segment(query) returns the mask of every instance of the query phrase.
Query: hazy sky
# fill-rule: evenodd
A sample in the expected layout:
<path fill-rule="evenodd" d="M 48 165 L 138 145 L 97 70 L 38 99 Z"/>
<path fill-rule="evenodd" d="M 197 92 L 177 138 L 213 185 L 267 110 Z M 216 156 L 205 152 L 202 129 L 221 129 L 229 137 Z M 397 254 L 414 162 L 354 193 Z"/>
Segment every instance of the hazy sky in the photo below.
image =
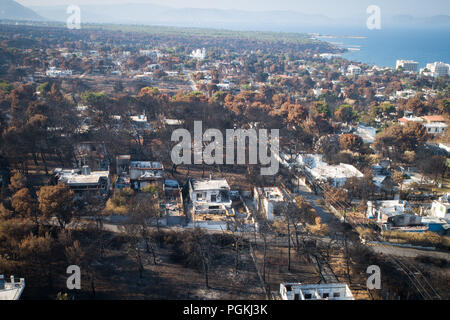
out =
<path fill-rule="evenodd" d="M 180 8 L 186 7 L 195 8 L 237 9 L 254 11 L 267 10 L 287 10 L 310 14 L 323 14 L 330 17 L 345 17 L 357 14 L 361 14 L 370 5 L 378 5 L 384 14 L 388 15 L 407 14 L 417 16 L 427 16 L 443 14 L 450 15 L 450 0 L 374 0 L 15 0 L 26 6 L 53 5 L 63 5 L 76 4 L 80 5 L 93 4 L 107 4 L 119 3 L 123 4 L 130 3 L 150 3 Z"/>

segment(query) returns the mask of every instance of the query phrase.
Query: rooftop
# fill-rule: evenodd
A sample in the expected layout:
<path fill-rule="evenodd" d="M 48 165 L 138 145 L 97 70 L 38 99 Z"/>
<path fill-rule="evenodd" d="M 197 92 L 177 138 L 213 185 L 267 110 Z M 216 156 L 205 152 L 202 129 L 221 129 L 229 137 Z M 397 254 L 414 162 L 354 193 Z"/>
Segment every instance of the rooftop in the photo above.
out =
<path fill-rule="evenodd" d="M 347 284 L 343 283 L 319 284 L 312 284 L 290 283 L 280 283 L 280 292 L 283 299 L 292 300 L 354 300 L 354 297 L 352 293 Z"/>
<path fill-rule="evenodd" d="M 445 120 L 445 118 L 441 115 L 428 115 L 423 117 L 426 121 L 431 122 L 444 122 Z"/>
<path fill-rule="evenodd" d="M 90 168 L 88 166 L 84 166 L 83 169 L 64 169 L 58 168 L 54 169 L 53 173 L 58 177 L 60 182 L 66 183 L 67 185 L 71 185 L 98 184 L 101 178 L 109 178 L 109 171 L 90 171 Z"/>
<path fill-rule="evenodd" d="M 192 186 L 195 191 L 208 190 L 221 190 L 219 189 L 226 190 L 230 190 L 230 189 L 229 185 L 225 179 L 205 179 L 201 180 L 192 180 Z"/>
<path fill-rule="evenodd" d="M 301 165 L 305 165 L 312 176 L 317 179 L 325 179 L 329 178 L 336 179 L 348 178 L 353 177 L 362 178 L 363 174 L 359 170 L 353 166 L 348 164 L 341 163 L 337 165 L 330 165 L 322 160 L 323 156 L 318 154 L 308 154 L 306 155 L 299 155 L 297 160 Z"/>
<path fill-rule="evenodd" d="M 18 282 L 15 281 L 14 276 L 11 276 L 10 281 L 11 282 L 7 282 L 4 277 L 4 275 L 0 275 L 0 300 L 19 300 L 22 293 L 25 287 L 25 282 L 24 278 L 20 278 L 20 281 Z"/>
<path fill-rule="evenodd" d="M 408 206 L 406 201 L 402 200 L 386 200 L 382 201 L 368 201 L 367 203 L 369 216 L 373 213 L 372 210 L 374 209 L 380 212 L 384 215 L 388 217 L 390 217 L 402 214 L 409 212 Z"/>
<path fill-rule="evenodd" d="M 401 122 L 405 123 L 410 121 L 417 122 L 423 122 L 423 119 L 420 117 L 416 117 L 410 116 L 412 117 L 407 117 L 399 118 L 398 121 Z"/>
<path fill-rule="evenodd" d="M 276 202 L 280 202 L 285 201 L 285 197 L 283 195 L 282 191 L 277 187 L 265 187 L 261 188 L 257 188 L 257 190 L 259 193 L 263 193 L 266 198 L 270 201 Z"/>

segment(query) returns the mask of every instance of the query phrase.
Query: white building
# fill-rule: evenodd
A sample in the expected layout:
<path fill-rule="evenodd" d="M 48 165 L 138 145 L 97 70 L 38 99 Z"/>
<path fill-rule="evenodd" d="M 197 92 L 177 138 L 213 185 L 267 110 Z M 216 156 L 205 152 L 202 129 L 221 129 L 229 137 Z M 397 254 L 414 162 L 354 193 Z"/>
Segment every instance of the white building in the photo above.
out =
<path fill-rule="evenodd" d="M 303 167 L 307 175 L 309 175 L 309 178 L 317 182 L 328 182 L 334 187 L 341 187 L 345 184 L 348 179 L 353 177 L 358 178 L 363 178 L 364 176 L 359 170 L 352 165 L 348 164 L 341 163 L 337 165 L 330 165 L 323 161 L 323 155 L 319 154 L 300 154 L 297 158 L 297 164 Z"/>
<path fill-rule="evenodd" d="M 347 71 L 349 75 L 354 76 L 360 75 L 362 72 L 361 68 L 355 65 L 350 65 L 349 67 L 348 65 Z"/>
<path fill-rule="evenodd" d="M 286 203 L 286 198 L 280 188 L 276 187 L 268 187 L 258 188 L 254 187 L 254 201 L 255 199 L 257 209 L 262 211 L 265 215 L 266 219 L 271 221 L 278 220 L 283 218 L 281 210 Z"/>
<path fill-rule="evenodd" d="M 132 123 L 132 126 L 136 129 L 151 129 L 151 125 L 148 121 L 148 119 L 146 115 L 134 115 L 129 117 Z"/>
<path fill-rule="evenodd" d="M 374 142 L 377 132 L 376 133 L 377 129 L 373 127 L 367 126 L 360 124 L 357 128 L 354 134 L 358 136 L 362 139 L 364 143 L 370 143 L 370 144 Z"/>
<path fill-rule="evenodd" d="M 371 219 L 375 219 L 379 223 L 387 223 L 389 218 L 400 215 L 411 213 L 411 211 L 406 201 L 402 200 L 387 200 L 383 201 L 367 201 L 367 218 Z"/>
<path fill-rule="evenodd" d="M 339 54 L 327 53 L 324 53 L 320 54 L 320 57 L 324 59 L 330 60 L 335 58 L 339 58 L 343 55 Z"/>
<path fill-rule="evenodd" d="M 353 295 L 347 284 L 343 283 L 323 284 L 312 284 L 290 283 L 280 283 L 280 295 L 283 300 L 355 300 Z"/>
<path fill-rule="evenodd" d="M 434 135 L 439 134 L 441 134 L 445 132 L 447 128 L 447 124 L 445 122 L 445 118 L 441 115 L 429 115 L 425 116 L 422 117 L 425 121 L 424 125 L 427 130 L 427 133 Z"/>
<path fill-rule="evenodd" d="M 450 211 L 449 194 L 446 194 L 441 197 L 437 200 L 432 201 L 431 214 L 432 216 L 438 218 L 443 218 L 447 220 L 450 220 Z"/>
<path fill-rule="evenodd" d="M 75 199 L 81 199 L 87 193 L 92 193 L 97 194 L 108 193 L 110 188 L 110 175 L 109 171 L 91 171 L 90 166 L 83 166 L 81 170 L 77 169 L 55 169 L 54 173 L 58 178 L 58 182 L 66 184 L 69 188 L 73 190 L 75 194 Z"/>
<path fill-rule="evenodd" d="M 161 52 L 158 50 L 154 50 L 143 49 L 139 50 L 139 55 L 144 56 L 156 57 L 160 57 L 161 56 Z"/>
<path fill-rule="evenodd" d="M 408 117 L 403 117 L 398 119 L 398 121 L 401 125 L 405 125 L 408 122 L 417 122 L 422 123 L 424 122 L 423 118 L 419 117 L 410 116 Z"/>
<path fill-rule="evenodd" d="M 426 129 L 428 134 L 435 135 L 443 134 L 446 130 L 447 128 L 447 124 L 440 122 L 432 122 L 428 123 L 424 123 L 423 125 L 424 125 Z"/>
<path fill-rule="evenodd" d="M 450 75 L 450 65 L 442 62 L 436 62 L 432 63 L 428 63 L 426 66 L 426 70 L 427 68 L 435 78 L 436 77 Z"/>
<path fill-rule="evenodd" d="M 396 69 L 402 68 L 404 72 L 417 72 L 419 63 L 415 61 L 409 60 L 397 60 L 396 63 Z"/>
<path fill-rule="evenodd" d="M 206 49 L 204 48 L 200 49 L 193 50 L 190 56 L 195 59 L 200 60 L 204 60 L 206 56 Z"/>
<path fill-rule="evenodd" d="M 398 119 L 398 121 L 401 125 L 405 125 L 408 122 L 417 122 L 423 124 L 423 125 L 426 129 L 428 134 L 436 135 L 437 134 L 441 134 L 445 132 L 447 128 L 447 124 L 443 122 L 445 121 L 445 120 L 443 116 L 439 115 L 429 115 L 431 116 L 415 117 L 413 116 L 405 117 Z"/>
<path fill-rule="evenodd" d="M 72 70 L 60 70 L 55 68 L 57 67 L 51 67 L 46 71 L 46 75 L 49 77 L 61 77 L 68 76 L 72 75 Z"/>
<path fill-rule="evenodd" d="M 194 180 L 189 180 L 189 192 L 195 214 L 207 214 L 211 213 L 216 214 L 227 214 L 231 209 L 232 202 L 230 195 L 230 187 L 225 179 L 213 179 Z"/>
<path fill-rule="evenodd" d="M 0 301 L 3 300 L 19 300 L 24 290 L 25 286 L 25 279 L 21 277 L 19 282 L 16 282 L 14 276 L 11 276 L 10 281 L 11 282 L 7 282 L 4 277 L 4 275 L 0 275 Z"/>

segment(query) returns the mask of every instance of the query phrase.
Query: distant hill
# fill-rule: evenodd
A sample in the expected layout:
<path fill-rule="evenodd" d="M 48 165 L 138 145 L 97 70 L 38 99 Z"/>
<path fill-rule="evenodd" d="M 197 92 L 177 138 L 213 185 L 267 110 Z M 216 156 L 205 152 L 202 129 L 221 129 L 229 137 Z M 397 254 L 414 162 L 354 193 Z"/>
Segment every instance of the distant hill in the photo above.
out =
<path fill-rule="evenodd" d="M 17 20 L 30 20 L 41 21 L 45 19 L 32 10 L 12 0 L 0 0 L 0 19 Z"/>
<path fill-rule="evenodd" d="M 161 5 L 138 3 L 128 3 L 126 4 L 94 5 L 81 5 L 81 23 L 126 24 L 192 27 L 240 30 L 279 31 L 316 30 L 317 27 L 338 28 L 352 26 L 366 28 L 366 15 L 336 19 L 319 14 L 308 14 L 292 11 L 250 11 L 227 9 L 177 8 Z M 388 27 L 450 27 L 450 16 L 446 15 L 427 17 L 416 17 L 408 15 L 397 15 L 395 16 L 383 16 L 382 23 Z M 67 11 L 67 6 L 58 5 L 56 1 L 56 5 L 46 6 L 29 6 L 32 10 L 40 16 L 52 21 L 65 22 L 68 16 Z M 10 3 L 23 7 L 11 0 L 0 0 L 1 2 Z"/>
<path fill-rule="evenodd" d="M 291 26 L 314 25 L 332 24 L 333 20 L 328 17 L 321 15 L 309 15 L 296 12 L 286 11 L 254 11 L 210 9 L 190 8 L 176 8 L 151 4 L 112 4 L 107 6 L 93 5 L 81 5 L 81 21 L 87 23 L 108 23 L 131 24 L 156 25 L 164 25 L 192 27 L 230 28 L 234 29 L 239 28 L 271 29 L 275 30 L 279 27 Z M 67 16 L 65 6 L 58 5 L 54 6 L 32 6 L 31 8 L 42 16 L 54 21 L 65 21 Z"/>

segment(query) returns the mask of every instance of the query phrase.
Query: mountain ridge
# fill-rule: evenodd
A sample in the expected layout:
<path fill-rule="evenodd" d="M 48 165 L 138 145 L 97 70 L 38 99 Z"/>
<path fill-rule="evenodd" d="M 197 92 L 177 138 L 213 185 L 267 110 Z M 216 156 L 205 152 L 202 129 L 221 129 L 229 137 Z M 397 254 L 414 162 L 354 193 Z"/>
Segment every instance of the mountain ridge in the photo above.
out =
<path fill-rule="evenodd" d="M 0 19 L 15 20 L 30 20 L 41 21 L 46 20 L 39 15 L 33 10 L 18 3 L 12 0 L 0 0 Z"/>

